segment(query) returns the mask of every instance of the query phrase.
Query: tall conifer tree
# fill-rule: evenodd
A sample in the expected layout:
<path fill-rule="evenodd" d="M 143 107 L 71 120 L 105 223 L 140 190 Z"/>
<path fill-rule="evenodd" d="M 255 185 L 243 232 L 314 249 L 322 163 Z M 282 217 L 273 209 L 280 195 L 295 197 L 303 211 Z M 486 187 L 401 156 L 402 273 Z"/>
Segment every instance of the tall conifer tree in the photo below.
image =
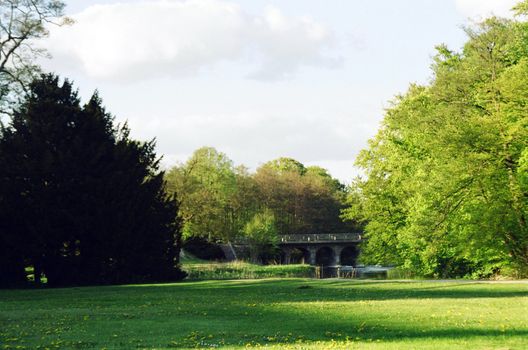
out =
<path fill-rule="evenodd" d="M 49 285 L 68 285 L 173 280 L 180 278 L 182 274 L 177 267 L 179 249 L 180 225 L 177 215 L 177 202 L 165 194 L 163 175 L 159 170 L 159 159 L 155 154 L 153 141 L 144 143 L 130 139 L 128 126 L 116 127 L 112 116 L 106 112 L 97 93 L 82 108 L 78 97 L 70 82 L 66 81 L 61 85 L 57 76 L 45 75 L 32 84 L 30 96 L 14 115 L 9 126 L 3 129 L 0 140 L 1 185 L 0 210 L 0 250 L 11 253 L 2 258 L 2 265 L 10 267 L 4 285 L 21 281 L 24 266 L 34 265 L 37 279 L 41 272 L 47 275 Z"/>

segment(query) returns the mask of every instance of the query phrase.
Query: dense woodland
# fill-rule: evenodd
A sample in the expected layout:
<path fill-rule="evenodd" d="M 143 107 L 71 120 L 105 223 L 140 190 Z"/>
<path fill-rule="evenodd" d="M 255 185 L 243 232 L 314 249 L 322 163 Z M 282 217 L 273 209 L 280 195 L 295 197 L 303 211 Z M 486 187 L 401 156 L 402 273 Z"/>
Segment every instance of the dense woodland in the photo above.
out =
<path fill-rule="evenodd" d="M 460 53 L 439 45 L 433 64 L 431 82 L 425 86 L 411 85 L 406 93 L 397 97 L 387 111 L 379 132 L 356 160 L 367 176 L 355 182 L 345 216 L 365 222 L 368 241 L 363 245 L 362 256 L 363 262 L 397 264 L 420 275 L 443 277 L 471 276 L 488 277 L 497 274 L 527 275 L 528 269 L 528 24 L 524 19 L 528 12 L 528 1 L 517 5 L 517 20 L 491 18 L 466 30 L 469 39 Z"/>
<path fill-rule="evenodd" d="M 175 194 L 180 203 L 180 214 L 184 223 L 184 239 L 200 237 L 210 242 L 248 242 L 252 246 L 260 246 L 265 251 L 277 243 L 279 234 L 291 234 L 331 232 L 343 232 L 359 229 L 352 221 L 345 222 L 340 217 L 346 203 L 346 187 L 337 180 L 331 177 L 325 169 L 315 166 L 305 167 L 302 163 L 290 158 L 280 158 L 263 164 L 254 173 L 250 173 L 245 166 L 237 166 L 224 154 L 210 147 L 197 149 L 187 162 L 171 169 L 166 175 L 168 191 Z"/>

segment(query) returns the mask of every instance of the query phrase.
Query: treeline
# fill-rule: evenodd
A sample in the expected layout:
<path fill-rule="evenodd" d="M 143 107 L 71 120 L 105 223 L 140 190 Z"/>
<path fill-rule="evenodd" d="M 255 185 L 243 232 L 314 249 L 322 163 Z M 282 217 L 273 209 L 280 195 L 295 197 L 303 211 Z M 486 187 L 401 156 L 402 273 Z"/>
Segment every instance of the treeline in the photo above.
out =
<path fill-rule="evenodd" d="M 253 258 L 258 259 L 258 255 L 268 252 L 265 248 L 274 246 L 280 234 L 291 234 L 348 231 L 358 229 L 353 222 L 345 222 L 339 217 L 346 204 L 346 189 L 339 181 L 331 177 L 325 169 L 315 166 L 305 166 L 292 158 L 280 158 L 263 164 L 252 174 L 243 166 L 237 166 L 224 154 L 212 148 L 206 147 L 195 151 L 187 162 L 171 169 L 166 175 L 168 190 L 176 195 L 180 203 L 180 214 L 184 222 L 184 238 L 201 237 L 211 242 L 227 242 L 248 241 L 255 249 Z"/>
<path fill-rule="evenodd" d="M 28 269 L 32 269 L 35 283 L 39 284 L 45 277 L 49 286 L 56 286 L 160 281 L 174 281 L 184 277 L 178 266 L 181 230 L 177 202 L 173 197 L 166 194 L 163 174 L 159 168 L 153 142 L 140 142 L 130 139 L 127 125 L 116 126 L 111 115 L 104 110 L 97 93 L 82 107 L 76 92 L 68 81 L 61 83 L 55 75 L 44 75 L 28 86 L 28 93 L 21 105 L 15 107 L 7 125 L 0 126 L 0 287 L 21 286 L 26 285 Z"/>
<path fill-rule="evenodd" d="M 443 46 L 438 47 L 433 66 L 433 76 L 429 85 L 412 85 L 406 94 L 397 97 L 386 113 L 381 129 L 356 161 L 366 174 L 366 179 L 358 180 L 350 197 L 351 206 L 345 216 L 366 222 L 367 239 L 362 249 L 363 262 L 397 264 L 420 275 L 439 277 L 487 277 L 497 274 L 527 276 L 528 270 L 528 23 L 522 19 L 528 14 L 528 1 L 516 5 L 517 20 L 490 18 L 466 31 L 469 38 L 460 53 Z"/>

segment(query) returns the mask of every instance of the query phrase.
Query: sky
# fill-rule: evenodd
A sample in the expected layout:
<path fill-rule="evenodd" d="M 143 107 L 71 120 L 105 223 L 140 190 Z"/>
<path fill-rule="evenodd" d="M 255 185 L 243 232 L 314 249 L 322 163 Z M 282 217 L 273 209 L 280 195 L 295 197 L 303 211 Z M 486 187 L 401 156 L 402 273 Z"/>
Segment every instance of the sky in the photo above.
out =
<path fill-rule="evenodd" d="M 291 157 L 307 165 L 318 165 L 325 168 L 335 177 L 347 184 L 361 172 L 354 166 L 354 159 L 376 133 L 384 114 L 394 97 L 405 92 L 410 83 L 426 84 L 431 78 L 430 68 L 436 45 L 445 44 L 458 51 L 466 40 L 463 28 L 490 15 L 511 16 L 509 10 L 517 1 L 505 0 L 247 0 L 154 0 L 147 1 L 67 0 L 66 13 L 76 21 L 72 26 L 51 28 L 50 37 L 40 44 L 51 53 L 52 58 L 41 62 L 44 69 L 73 80 L 84 101 L 97 89 L 107 109 L 119 123 L 128 122 L 133 138 L 147 141 L 156 138 L 158 154 L 163 155 L 163 166 L 170 167 L 184 161 L 199 147 L 210 146 L 226 154 L 236 165 L 243 164 L 253 170 L 267 161 L 281 157 Z"/>

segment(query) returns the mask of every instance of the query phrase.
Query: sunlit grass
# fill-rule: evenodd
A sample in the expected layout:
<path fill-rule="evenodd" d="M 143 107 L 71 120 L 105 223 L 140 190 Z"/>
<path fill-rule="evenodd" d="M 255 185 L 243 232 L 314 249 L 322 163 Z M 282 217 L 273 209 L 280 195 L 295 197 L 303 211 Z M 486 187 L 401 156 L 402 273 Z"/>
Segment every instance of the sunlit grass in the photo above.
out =
<path fill-rule="evenodd" d="M 398 282 L 286 279 L 185 282 L 178 284 L 74 288 L 69 289 L 0 291 L 0 348 L 9 349 L 93 349 L 132 349 L 208 348 L 239 349 L 265 347 L 275 349 L 528 349 L 528 284 L 516 283 L 495 284 L 472 282 Z"/>

